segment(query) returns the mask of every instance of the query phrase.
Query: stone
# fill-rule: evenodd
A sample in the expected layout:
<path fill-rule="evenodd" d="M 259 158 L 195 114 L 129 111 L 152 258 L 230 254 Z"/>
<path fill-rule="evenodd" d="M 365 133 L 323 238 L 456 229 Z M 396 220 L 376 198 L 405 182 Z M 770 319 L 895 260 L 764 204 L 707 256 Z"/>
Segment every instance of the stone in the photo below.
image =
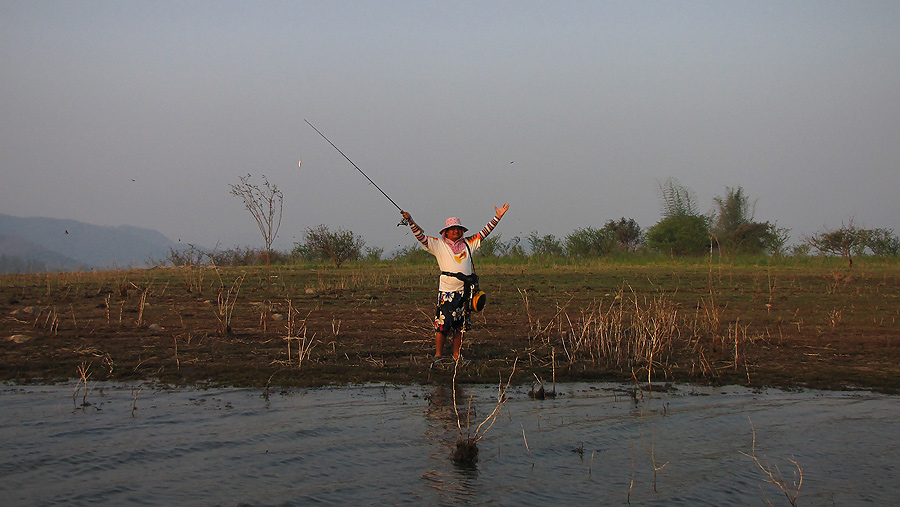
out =
<path fill-rule="evenodd" d="M 13 342 L 19 344 L 24 343 L 30 341 L 35 338 L 32 336 L 21 334 L 17 334 L 9 337 L 8 339 Z"/>

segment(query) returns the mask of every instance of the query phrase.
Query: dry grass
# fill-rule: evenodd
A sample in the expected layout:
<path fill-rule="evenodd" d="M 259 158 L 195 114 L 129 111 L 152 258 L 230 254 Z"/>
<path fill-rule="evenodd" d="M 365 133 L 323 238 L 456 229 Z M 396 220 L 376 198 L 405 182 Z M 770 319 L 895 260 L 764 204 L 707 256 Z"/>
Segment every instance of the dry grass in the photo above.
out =
<path fill-rule="evenodd" d="M 836 388 L 856 386 L 891 392 L 900 389 L 900 289 L 900 274 L 895 265 L 856 264 L 852 275 L 835 282 L 831 265 L 716 266 L 679 263 L 644 266 L 590 264 L 578 266 L 482 265 L 480 273 L 491 303 L 473 318 L 473 328 L 465 337 L 466 354 L 480 365 L 460 373 L 463 382 L 494 382 L 493 374 L 519 357 L 518 381 L 554 377 L 558 380 L 680 381 Z M 0 276 L 0 338 L 27 334 L 35 339 L 19 343 L 0 341 L 0 375 L 6 380 L 45 381 L 70 378 L 80 363 L 86 361 L 99 373 L 97 359 L 117 367 L 101 380 L 123 380 L 158 375 L 163 380 L 180 383 L 206 379 L 236 385 L 264 385 L 273 374 L 277 383 L 299 385 L 377 381 L 429 383 L 451 374 L 426 368 L 433 344 L 434 266 L 381 265 L 338 268 L 275 267 L 273 284 L 263 268 L 168 268 L 127 271 Z M 302 374 L 284 364 L 298 365 L 297 349 L 303 349 Z M 289 359 L 284 336 L 302 339 L 290 340 Z M 316 339 L 325 340 L 328 347 L 315 347 Z M 282 317 L 295 323 L 288 330 Z"/>

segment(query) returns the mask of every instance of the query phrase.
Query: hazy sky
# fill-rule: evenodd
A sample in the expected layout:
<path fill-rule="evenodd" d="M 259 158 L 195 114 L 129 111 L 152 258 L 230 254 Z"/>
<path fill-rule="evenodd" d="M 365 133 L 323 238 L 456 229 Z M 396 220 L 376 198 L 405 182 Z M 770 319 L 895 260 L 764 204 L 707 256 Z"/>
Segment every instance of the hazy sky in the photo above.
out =
<path fill-rule="evenodd" d="M 387 253 L 415 242 L 393 205 L 305 122 L 313 123 L 432 235 L 450 215 L 477 230 L 493 216 L 494 206 L 509 202 L 512 208 L 495 231 L 507 239 L 535 232 L 563 237 L 577 229 L 628 216 L 645 228 L 660 220 L 659 183 L 672 176 L 694 192 L 704 212 L 727 187 L 741 186 L 756 203 L 755 217 L 791 229 L 792 242 L 853 217 L 858 226 L 900 228 L 900 1 L 531 2 L 527 1 L 303 1 L 0 1 L 0 214 L 74 219 L 104 225 L 128 224 L 156 229 L 174 240 L 208 246 L 263 245 L 256 223 L 228 187 L 242 175 L 266 176 L 284 192 L 284 217 L 277 245 L 287 249 L 311 225 L 350 229 Z"/>

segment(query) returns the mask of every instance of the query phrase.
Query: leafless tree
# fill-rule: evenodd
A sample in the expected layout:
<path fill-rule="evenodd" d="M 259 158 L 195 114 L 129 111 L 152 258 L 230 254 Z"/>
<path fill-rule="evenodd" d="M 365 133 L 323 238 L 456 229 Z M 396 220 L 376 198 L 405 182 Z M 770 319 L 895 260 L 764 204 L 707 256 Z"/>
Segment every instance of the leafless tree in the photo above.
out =
<path fill-rule="evenodd" d="M 277 236 L 282 217 L 283 194 L 274 184 L 270 184 L 265 175 L 261 176 L 263 181 L 262 186 L 250 182 L 251 177 L 249 173 L 245 176 L 240 177 L 241 184 L 230 184 L 232 195 L 240 197 L 243 201 L 246 209 L 251 213 L 257 224 L 264 240 L 266 252 L 266 264 L 268 269 L 270 265 L 271 246 Z"/>

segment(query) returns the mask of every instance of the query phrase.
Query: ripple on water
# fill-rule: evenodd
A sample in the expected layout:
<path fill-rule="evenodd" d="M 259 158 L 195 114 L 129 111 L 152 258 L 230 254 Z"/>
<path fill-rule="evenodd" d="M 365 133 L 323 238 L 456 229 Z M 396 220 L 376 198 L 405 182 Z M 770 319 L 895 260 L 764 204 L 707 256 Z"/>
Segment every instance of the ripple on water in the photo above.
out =
<path fill-rule="evenodd" d="M 753 391 L 737 387 L 715 388 L 680 386 L 673 392 L 632 397 L 618 385 L 559 384 L 557 399 L 531 400 L 526 385 L 513 389 L 503 411 L 480 443 L 479 461 L 473 466 L 457 466 L 449 458 L 458 430 L 449 387 L 370 386 L 315 389 L 263 396 L 261 391 L 250 389 L 169 390 L 110 384 L 89 392 L 90 407 L 75 407 L 72 386 L 4 387 L 0 393 L 0 434 L 6 446 L 0 461 L 0 491 L 6 503 L 19 505 L 120 503 L 157 505 L 175 503 L 270 505 L 298 505 L 312 502 L 413 504 L 512 503 L 524 505 L 575 504 L 698 505 L 748 505 L 782 497 L 749 455 L 754 453 L 766 467 L 777 467 L 790 484 L 798 463 L 803 469 L 802 503 L 890 503 L 900 491 L 895 480 L 898 445 L 893 433 L 900 411 L 897 397 L 861 393 Z M 497 386 L 459 386 L 460 412 L 465 419 L 468 398 L 472 396 L 471 430 L 496 406 Z"/>

